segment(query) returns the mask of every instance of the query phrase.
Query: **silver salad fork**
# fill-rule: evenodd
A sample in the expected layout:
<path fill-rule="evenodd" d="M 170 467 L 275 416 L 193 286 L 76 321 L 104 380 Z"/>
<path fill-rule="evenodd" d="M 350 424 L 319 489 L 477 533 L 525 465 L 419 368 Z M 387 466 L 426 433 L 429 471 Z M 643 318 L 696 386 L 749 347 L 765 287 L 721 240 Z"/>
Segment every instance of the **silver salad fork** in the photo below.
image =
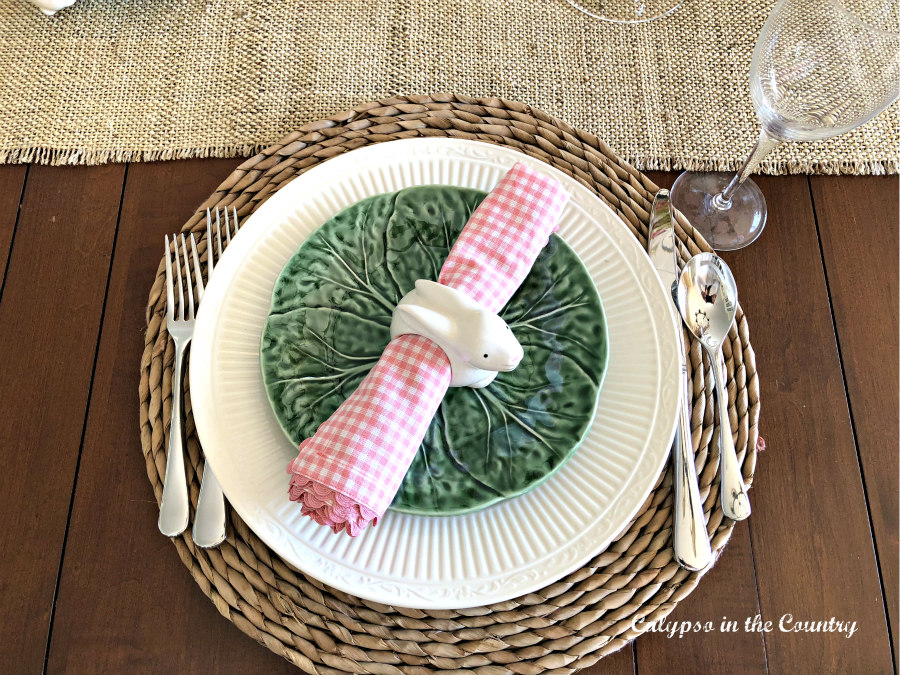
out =
<path fill-rule="evenodd" d="M 207 462 L 204 466 L 202 481 L 192 533 L 193 540 L 199 547 L 208 548 L 218 546 L 226 538 L 226 511 L 223 491 L 210 466 Z M 223 246 L 222 227 L 222 220 L 219 209 L 215 210 L 215 241 L 213 237 L 213 226 L 211 213 L 207 208 L 207 284 L 211 278 L 214 269 L 216 254 L 220 257 L 232 238 L 232 229 L 236 235 L 239 225 L 236 209 L 232 206 L 232 217 L 229 218 L 228 209 L 224 209 L 224 222 L 225 240 Z M 216 246 L 214 251 L 214 241 Z"/>
<path fill-rule="evenodd" d="M 170 537 L 178 536 L 187 528 L 189 517 L 189 503 L 183 452 L 184 444 L 182 421 L 182 383 L 184 355 L 192 337 L 195 323 L 195 302 L 185 235 L 174 235 L 171 247 L 168 234 L 165 238 L 165 260 L 167 303 L 167 330 L 175 344 L 175 360 L 172 387 L 172 403 L 166 471 L 158 525 L 161 532 Z M 194 277 L 202 290 L 202 280 L 195 239 L 192 234 L 190 238 L 194 267 Z M 177 304 L 174 291 L 173 276 L 173 262 L 177 280 Z"/>

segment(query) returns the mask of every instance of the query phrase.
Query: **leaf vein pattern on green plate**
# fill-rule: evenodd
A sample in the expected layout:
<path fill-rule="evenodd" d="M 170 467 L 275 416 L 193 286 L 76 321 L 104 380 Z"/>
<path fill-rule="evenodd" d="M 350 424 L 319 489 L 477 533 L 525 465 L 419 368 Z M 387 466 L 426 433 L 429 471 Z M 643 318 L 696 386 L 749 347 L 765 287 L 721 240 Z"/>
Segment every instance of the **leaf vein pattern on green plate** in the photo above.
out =
<path fill-rule="evenodd" d="M 468 512 L 525 492 L 545 480 L 574 453 L 591 423 L 607 363 L 608 341 L 604 313 L 595 286 L 574 251 L 554 234 L 523 284 L 501 313 L 523 346 L 525 356 L 515 371 L 500 374 L 486 389 L 455 388 L 448 391 L 390 508 L 405 512 L 436 515 Z M 271 310 L 261 340 L 261 366 L 269 401 L 282 428 L 295 446 L 312 434 L 360 384 L 389 341 L 392 310 L 419 278 L 435 280 L 455 240 L 486 193 L 448 186 L 422 186 L 366 199 L 340 212 L 311 235 L 287 263 L 274 287 Z"/>

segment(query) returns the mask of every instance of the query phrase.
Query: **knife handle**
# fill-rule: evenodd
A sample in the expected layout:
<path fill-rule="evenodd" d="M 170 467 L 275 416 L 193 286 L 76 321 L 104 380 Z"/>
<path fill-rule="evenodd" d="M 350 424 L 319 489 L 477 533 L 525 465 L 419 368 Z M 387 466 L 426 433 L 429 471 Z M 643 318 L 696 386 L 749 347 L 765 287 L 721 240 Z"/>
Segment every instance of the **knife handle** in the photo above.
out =
<path fill-rule="evenodd" d="M 680 324 L 677 329 L 681 356 L 681 387 L 680 414 L 672 454 L 674 465 L 674 553 L 676 561 L 683 567 L 692 571 L 700 571 L 710 563 L 712 555 L 694 461 L 694 455 L 690 423 L 690 396 L 686 354 L 684 346 L 683 330 Z"/>

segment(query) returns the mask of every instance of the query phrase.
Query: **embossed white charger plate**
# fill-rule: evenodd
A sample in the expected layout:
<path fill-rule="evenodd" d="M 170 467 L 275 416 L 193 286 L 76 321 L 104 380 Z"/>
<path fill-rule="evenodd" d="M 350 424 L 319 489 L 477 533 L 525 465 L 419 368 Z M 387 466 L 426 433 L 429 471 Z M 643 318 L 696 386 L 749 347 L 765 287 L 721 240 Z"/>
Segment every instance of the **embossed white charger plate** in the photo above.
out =
<path fill-rule="evenodd" d="M 448 139 L 409 139 L 368 146 L 328 160 L 285 185 L 248 219 L 218 264 L 198 313 L 190 362 L 191 397 L 195 421 L 204 452 L 234 509 L 264 542 L 296 568 L 339 590 L 383 604 L 428 609 L 455 609 L 503 601 L 547 586 L 603 551 L 630 522 L 650 492 L 668 456 L 677 418 L 679 361 L 673 304 L 639 243 L 613 211 L 585 187 L 550 166 L 511 149 L 475 141 Z M 554 476 L 533 491 L 474 513 L 444 517 L 420 516 L 391 512 L 357 538 L 336 534 L 301 515 L 299 504 L 289 501 L 286 465 L 296 454 L 269 407 L 260 369 L 259 346 L 276 278 L 299 246 L 319 226 L 341 210 L 369 196 L 417 185 L 444 184 L 489 191 L 517 160 L 558 179 L 572 195 L 560 221 L 559 233 L 580 256 L 598 288 L 608 323 L 610 359 L 594 422 L 579 450 Z"/>

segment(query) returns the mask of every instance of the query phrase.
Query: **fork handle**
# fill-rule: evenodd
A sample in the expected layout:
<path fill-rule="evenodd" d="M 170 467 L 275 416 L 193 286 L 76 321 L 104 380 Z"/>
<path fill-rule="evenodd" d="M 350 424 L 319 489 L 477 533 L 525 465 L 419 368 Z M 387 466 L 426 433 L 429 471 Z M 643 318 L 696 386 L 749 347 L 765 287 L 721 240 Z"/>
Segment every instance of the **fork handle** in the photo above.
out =
<path fill-rule="evenodd" d="M 226 532 L 226 514 L 224 494 L 221 487 L 208 462 L 205 462 L 197 508 L 193 525 L 192 536 L 195 544 L 203 548 L 215 547 L 225 540 Z"/>
<path fill-rule="evenodd" d="M 158 523 L 159 529 L 165 536 L 174 537 L 179 535 L 187 528 L 189 517 L 189 502 L 184 460 L 184 444 L 182 426 L 182 374 L 185 350 L 189 340 L 176 344 L 175 360 L 173 374 L 172 393 L 173 397 L 165 479 Z"/>

